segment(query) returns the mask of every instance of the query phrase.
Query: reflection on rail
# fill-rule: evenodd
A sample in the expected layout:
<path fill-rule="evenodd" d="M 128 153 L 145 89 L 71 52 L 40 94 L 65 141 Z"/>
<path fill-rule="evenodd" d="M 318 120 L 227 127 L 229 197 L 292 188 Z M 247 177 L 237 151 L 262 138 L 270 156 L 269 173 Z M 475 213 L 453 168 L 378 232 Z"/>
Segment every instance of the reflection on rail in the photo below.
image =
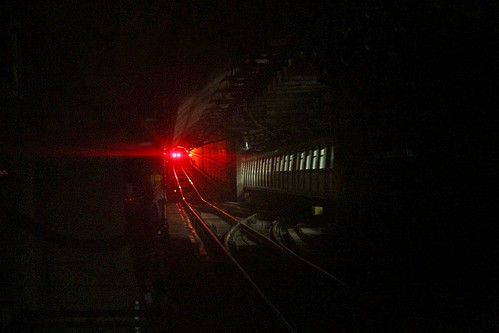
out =
<path fill-rule="evenodd" d="M 262 221 L 260 230 L 267 231 L 263 233 L 251 227 L 260 223 L 256 214 L 241 221 L 203 198 L 185 171 L 181 166 L 176 166 L 174 172 L 183 202 L 208 237 L 208 242 L 215 244 L 218 249 L 240 272 L 271 308 L 289 330 L 319 330 L 360 331 L 364 332 L 375 331 L 393 331 L 396 326 L 389 313 L 375 302 L 369 300 L 356 292 L 327 272 L 299 256 L 272 237 L 275 233 L 275 221 Z M 218 232 L 224 223 L 226 232 Z"/>
<path fill-rule="evenodd" d="M 238 220 L 234 217 L 204 199 L 195 186 L 193 182 L 182 167 L 174 167 L 173 171 L 183 202 L 189 211 L 208 236 L 211 244 L 215 244 L 219 253 L 223 253 L 226 257 L 239 271 L 244 277 L 249 284 L 274 313 L 276 317 L 288 331 L 296 331 L 293 327 L 274 304 L 260 288 L 253 279 L 232 255 L 232 254 L 201 216 L 201 211 L 209 211 L 218 213 L 224 221 L 233 225 L 239 225 Z"/>

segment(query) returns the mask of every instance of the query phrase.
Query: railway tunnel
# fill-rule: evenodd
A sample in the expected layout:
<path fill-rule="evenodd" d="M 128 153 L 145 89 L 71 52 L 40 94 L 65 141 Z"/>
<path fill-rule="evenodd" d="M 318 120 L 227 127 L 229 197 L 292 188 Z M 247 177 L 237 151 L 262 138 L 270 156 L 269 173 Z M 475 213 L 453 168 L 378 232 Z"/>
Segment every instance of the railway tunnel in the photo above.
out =
<path fill-rule="evenodd" d="M 460 303 L 464 308 L 486 299 L 487 287 L 481 290 L 474 282 L 476 276 L 468 267 L 484 267 L 479 253 L 489 253 L 494 243 L 486 234 L 492 207 L 484 179 L 476 174 L 490 169 L 479 161 L 484 151 L 470 142 L 476 140 L 490 143 L 492 133 L 486 124 L 466 113 L 474 109 L 468 95 L 457 98 L 452 91 L 467 89 L 440 82 L 430 90 L 421 87 L 413 76 L 413 89 L 425 95 L 426 101 L 392 95 L 382 88 L 363 87 L 375 96 L 357 95 L 358 100 L 345 102 L 339 91 L 346 92 L 320 77 L 310 64 L 317 59 L 304 51 L 294 56 L 290 50 L 276 49 L 246 56 L 208 84 L 203 91 L 212 91 L 209 95 L 193 95 L 194 106 L 183 105 L 179 108 L 174 136 L 191 148 L 193 167 L 215 185 L 221 201 L 235 201 L 239 206 L 270 210 L 288 223 L 297 242 L 312 244 L 327 257 L 323 262 L 339 276 L 374 297 L 390 299 L 391 305 L 425 318 L 409 318 L 412 326 L 425 330 L 453 319 L 456 326 L 469 325 L 458 320 L 457 312 L 445 310 Z M 489 287 L 491 282 L 488 271 L 479 269 Z M 454 134 L 463 138 L 458 148 L 452 144 Z M 441 80 L 448 75 L 438 72 L 428 80 Z M 385 98 L 396 98 L 396 105 L 386 102 Z M 480 95 L 488 88 L 484 87 L 475 91 Z M 430 66 L 417 69 L 425 71 L 435 67 Z M 480 221 L 478 230 L 472 221 Z"/>
<path fill-rule="evenodd" d="M 136 5 L 61 4 L 53 8 L 42 4 L 23 5 L 8 0 L 1 11 L 2 70 L 1 199 L 2 331 L 60 332 L 191 330 L 216 329 L 234 331 L 495 331 L 498 324 L 494 224 L 496 171 L 495 147 L 497 116 L 497 6 L 464 1 L 461 5 L 443 1 L 417 6 L 409 1 L 378 6 L 366 1 L 356 7 L 342 2 L 311 4 L 277 2 L 236 6 L 142 2 Z M 297 266 L 266 251 L 276 245 L 314 266 Z M 245 233 L 228 232 L 232 226 L 216 214 L 235 216 Z M 183 160 L 167 154 L 180 146 Z M 268 236 L 270 244 L 251 231 L 246 225 Z M 236 236 L 223 245 L 225 233 Z M 196 192 L 219 210 L 202 202 Z"/>

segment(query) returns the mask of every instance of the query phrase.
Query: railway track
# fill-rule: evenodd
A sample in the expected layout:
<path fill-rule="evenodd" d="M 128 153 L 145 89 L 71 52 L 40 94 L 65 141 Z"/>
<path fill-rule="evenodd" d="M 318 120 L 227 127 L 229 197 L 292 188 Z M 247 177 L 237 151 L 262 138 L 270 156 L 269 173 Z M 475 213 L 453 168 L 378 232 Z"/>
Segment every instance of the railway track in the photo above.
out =
<path fill-rule="evenodd" d="M 174 173 L 182 200 L 202 229 L 210 248 L 217 252 L 219 260 L 223 257 L 231 262 L 245 277 L 249 284 L 260 296 L 288 330 L 293 331 L 383 332 L 400 330 L 390 313 L 378 304 L 366 298 L 330 274 L 294 253 L 279 240 L 276 223 L 259 219 L 257 215 L 237 218 L 204 199 L 191 179 L 182 168 L 176 167 Z"/>

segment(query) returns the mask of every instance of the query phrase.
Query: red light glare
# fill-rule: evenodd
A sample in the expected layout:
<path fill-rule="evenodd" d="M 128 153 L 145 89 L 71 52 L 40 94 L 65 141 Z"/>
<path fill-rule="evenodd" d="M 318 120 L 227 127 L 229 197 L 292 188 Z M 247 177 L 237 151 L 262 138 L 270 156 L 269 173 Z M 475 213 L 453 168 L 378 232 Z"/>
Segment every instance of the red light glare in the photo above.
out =
<path fill-rule="evenodd" d="M 98 158 L 119 157 L 155 157 L 162 153 L 156 147 L 150 146 L 141 146 L 134 144 L 119 144 L 99 145 L 97 144 L 91 147 L 69 146 L 57 146 L 53 145 L 45 146 L 32 146 L 6 147 L 4 153 L 4 147 L 0 147 L 2 154 L 8 154 L 17 155 L 19 154 L 40 157 L 54 158 L 65 157 L 94 157 Z"/>
<path fill-rule="evenodd" d="M 188 150 L 181 146 L 176 146 L 171 150 L 169 154 L 171 158 L 176 159 L 183 159 L 187 156 L 191 156 L 190 152 Z"/>

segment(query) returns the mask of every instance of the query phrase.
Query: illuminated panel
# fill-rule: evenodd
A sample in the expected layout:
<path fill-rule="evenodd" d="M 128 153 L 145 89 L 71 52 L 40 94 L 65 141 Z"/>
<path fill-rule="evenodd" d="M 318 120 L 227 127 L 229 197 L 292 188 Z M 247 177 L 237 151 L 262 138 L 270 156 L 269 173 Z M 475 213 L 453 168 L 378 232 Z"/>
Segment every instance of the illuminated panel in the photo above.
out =
<path fill-rule="evenodd" d="M 334 146 L 331 146 L 330 149 L 330 162 L 329 167 L 332 168 L 333 168 L 334 162 Z"/>
<path fill-rule="evenodd" d="M 311 167 L 311 155 L 310 151 L 308 151 L 306 152 L 305 161 L 305 170 L 309 170 Z"/>
<path fill-rule="evenodd" d="M 319 149 L 314 149 L 312 153 L 312 160 L 311 169 L 316 169 L 317 167 L 318 158 L 319 153 Z"/>
<path fill-rule="evenodd" d="M 322 148 L 320 149 L 319 158 L 319 169 L 325 169 L 326 167 L 326 148 Z"/>

